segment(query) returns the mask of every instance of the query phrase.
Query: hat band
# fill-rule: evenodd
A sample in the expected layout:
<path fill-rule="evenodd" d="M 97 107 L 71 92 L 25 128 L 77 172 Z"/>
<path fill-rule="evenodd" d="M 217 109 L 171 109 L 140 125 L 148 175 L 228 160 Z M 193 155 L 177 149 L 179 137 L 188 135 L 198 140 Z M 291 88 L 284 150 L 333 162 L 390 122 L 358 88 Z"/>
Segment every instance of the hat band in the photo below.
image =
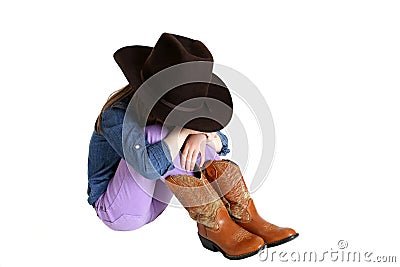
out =
<path fill-rule="evenodd" d="M 158 100 L 165 105 L 173 109 L 176 109 L 180 111 L 186 112 L 190 112 L 197 111 L 201 109 L 205 103 L 204 100 L 200 106 L 193 108 L 183 107 L 178 105 L 178 106 L 162 98 Z"/>
<path fill-rule="evenodd" d="M 169 107 L 173 109 L 176 109 L 180 111 L 187 112 L 191 112 L 196 111 L 202 109 L 204 102 L 199 106 L 194 108 L 190 108 L 186 107 L 178 106 L 164 99 L 160 98 L 159 101 L 160 102 Z M 145 80 L 143 75 L 143 71 L 141 68 L 140 72 L 140 76 L 142 84 Z M 208 108 L 207 106 L 208 110 L 211 110 Z M 208 92 L 208 87 L 207 90 Z"/>

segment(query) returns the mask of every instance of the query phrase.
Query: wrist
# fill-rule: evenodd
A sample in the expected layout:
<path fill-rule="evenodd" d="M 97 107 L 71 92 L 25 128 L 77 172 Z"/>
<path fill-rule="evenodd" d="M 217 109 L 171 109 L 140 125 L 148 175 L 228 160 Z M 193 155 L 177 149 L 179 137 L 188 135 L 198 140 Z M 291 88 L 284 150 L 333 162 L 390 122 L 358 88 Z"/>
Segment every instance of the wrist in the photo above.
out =
<path fill-rule="evenodd" d="M 187 139 L 186 138 L 190 135 L 185 129 L 179 130 L 178 128 L 177 132 L 178 130 L 178 138 L 183 141 Z"/>
<path fill-rule="evenodd" d="M 208 143 L 210 140 L 209 136 L 205 133 L 201 133 L 205 138 L 205 139 Z"/>

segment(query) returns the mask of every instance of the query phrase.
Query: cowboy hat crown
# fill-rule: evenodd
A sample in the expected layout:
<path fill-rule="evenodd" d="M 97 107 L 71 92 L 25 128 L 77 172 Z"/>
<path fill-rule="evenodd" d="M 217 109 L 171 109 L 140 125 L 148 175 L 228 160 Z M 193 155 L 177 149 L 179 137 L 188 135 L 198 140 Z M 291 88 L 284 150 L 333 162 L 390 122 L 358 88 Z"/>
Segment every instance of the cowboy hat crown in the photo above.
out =
<path fill-rule="evenodd" d="M 153 108 L 153 113 L 164 122 L 172 111 L 175 115 L 172 119 L 172 123 L 190 129 L 207 132 L 213 132 L 222 129 L 227 125 L 231 118 L 233 105 L 231 95 L 225 84 L 212 71 L 213 58 L 211 53 L 205 45 L 200 41 L 177 35 L 167 33 L 163 33 L 158 40 L 154 47 L 136 46 L 129 46 L 118 49 L 114 54 L 114 58 L 132 87 L 136 90 L 144 83 L 153 76 L 174 66 L 185 63 L 208 62 L 212 64 L 197 64 L 187 67 L 185 71 L 178 74 L 200 77 L 201 82 L 192 82 L 177 86 L 164 94 L 161 97 L 155 104 Z M 153 86 L 150 91 L 148 88 L 147 94 L 156 94 L 159 86 Z M 204 112 L 205 106 L 209 112 Z"/>

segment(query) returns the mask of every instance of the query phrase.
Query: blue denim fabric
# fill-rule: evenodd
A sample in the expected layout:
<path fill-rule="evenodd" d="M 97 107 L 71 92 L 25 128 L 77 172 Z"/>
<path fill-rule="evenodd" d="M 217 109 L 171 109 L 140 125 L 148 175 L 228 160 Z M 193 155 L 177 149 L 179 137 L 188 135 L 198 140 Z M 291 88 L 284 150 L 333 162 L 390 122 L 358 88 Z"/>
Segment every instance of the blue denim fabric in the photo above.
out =
<path fill-rule="evenodd" d="M 123 141 L 123 127 L 124 119 L 129 100 L 127 99 L 116 103 L 103 112 L 101 126 L 104 133 L 100 134 L 94 131 L 91 138 L 89 146 L 88 165 L 88 204 L 93 205 L 98 198 L 106 191 L 109 181 L 114 175 L 121 159 L 122 158 L 144 177 L 150 179 L 156 179 L 163 175 L 168 171 L 174 169 L 168 145 L 162 140 L 151 145 L 146 139 L 144 129 L 133 120 L 129 120 L 131 132 Z M 218 155 L 223 156 L 230 152 L 228 145 L 228 139 L 224 134 L 218 131 L 223 146 Z"/>
<path fill-rule="evenodd" d="M 228 147 L 228 140 L 227 136 L 219 131 L 216 132 L 219 137 L 220 137 L 222 145 L 221 151 L 218 153 L 217 154 L 221 155 L 219 156 L 224 156 L 230 152 L 230 149 Z"/>

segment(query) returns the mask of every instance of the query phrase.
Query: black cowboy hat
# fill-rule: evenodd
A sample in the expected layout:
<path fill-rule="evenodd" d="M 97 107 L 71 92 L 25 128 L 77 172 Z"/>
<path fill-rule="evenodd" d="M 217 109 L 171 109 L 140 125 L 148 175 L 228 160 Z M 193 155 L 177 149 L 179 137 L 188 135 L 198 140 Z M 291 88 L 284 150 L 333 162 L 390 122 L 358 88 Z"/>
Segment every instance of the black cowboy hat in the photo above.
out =
<path fill-rule="evenodd" d="M 222 129 L 229 123 L 233 112 L 233 105 L 231 95 L 225 84 L 212 71 L 213 58 L 210 52 L 202 42 L 178 35 L 163 33 L 154 47 L 138 46 L 128 46 L 118 49 L 114 54 L 114 58 L 130 84 L 136 91 L 143 85 L 141 98 L 157 99 L 153 103 L 152 113 L 165 123 L 173 125 L 204 132 L 214 132 Z M 158 90 L 166 84 L 171 83 L 171 79 L 177 75 L 193 76 L 193 79 L 189 78 L 190 83 L 180 84 L 166 91 Z M 185 67 L 168 76 L 168 81 L 163 77 L 155 83 L 150 82 L 159 73 L 171 70 L 176 66 Z M 151 86 L 145 86 L 147 81 Z M 172 112 L 174 116 L 167 117 Z M 198 63 L 205 62 L 205 64 Z"/>

